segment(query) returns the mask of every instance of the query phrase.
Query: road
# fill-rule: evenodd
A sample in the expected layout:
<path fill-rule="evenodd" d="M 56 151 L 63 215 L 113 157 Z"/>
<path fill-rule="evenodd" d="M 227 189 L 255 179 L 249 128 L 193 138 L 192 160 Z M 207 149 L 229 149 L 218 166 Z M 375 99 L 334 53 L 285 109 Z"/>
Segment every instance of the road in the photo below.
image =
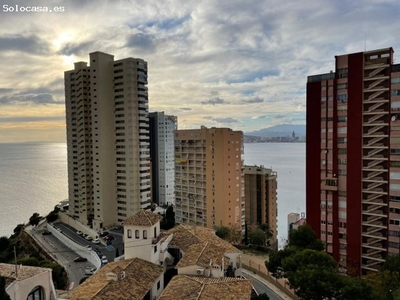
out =
<path fill-rule="evenodd" d="M 49 254 L 61 265 L 66 269 L 68 276 L 70 284 L 68 289 L 74 289 L 79 285 L 79 281 L 85 276 L 85 269 L 95 267 L 89 262 L 79 262 L 79 263 L 72 261 L 81 254 L 75 252 L 65 245 L 55 237 L 52 235 L 47 235 L 43 236 L 41 233 L 45 230 L 45 225 L 43 224 L 37 228 L 33 228 L 30 233 L 34 238 L 42 247 L 45 251 Z"/>
<path fill-rule="evenodd" d="M 283 299 L 268 287 L 264 284 L 252 276 L 248 274 L 243 274 L 244 277 L 251 280 L 254 288 L 260 294 L 265 293 L 269 296 L 271 300 L 281 300 Z"/>
<path fill-rule="evenodd" d="M 119 255 L 123 255 L 123 249 L 122 234 L 113 231 L 109 231 L 115 238 L 112 244 L 112 247 L 107 247 L 102 244 L 94 244 L 91 242 L 86 240 L 81 236 L 76 233 L 76 229 L 66 224 L 62 223 L 55 223 L 54 226 L 60 228 L 64 234 L 77 243 L 84 246 L 90 245 L 93 249 L 97 249 L 101 251 L 102 255 L 106 256 L 109 262 L 112 262 L 116 256 L 116 249 L 118 248 Z"/>

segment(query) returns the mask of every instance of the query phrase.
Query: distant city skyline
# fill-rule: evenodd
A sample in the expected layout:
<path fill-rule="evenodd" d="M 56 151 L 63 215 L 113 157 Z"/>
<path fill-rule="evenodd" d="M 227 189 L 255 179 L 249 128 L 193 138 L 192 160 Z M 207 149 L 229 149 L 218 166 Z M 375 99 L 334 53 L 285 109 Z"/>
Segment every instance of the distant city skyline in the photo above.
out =
<path fill-rule="evenodd" d="M 82 2 L 70 1 L 54 1 L 50 4 L 42 0 L 35 2 L 35 6 L 64 7 L 64 12 L 13 12 L 4 10 L 4 5 L 29 5 L 19 1 L 11 3 L 0 0 L 0 54 L 2 58 L 0 73 L 0 142 L 16 142 L 39 141 L 66 142 L 64 88 L 63 71 L 73 68 L 73 62 L 86 60 L 88 52 L 101 51 L 120 57 L 142 58 L 148 62 L 149 78 L 149 111 L 163 111 L 178 117 L 180 129 L 192 129 L 201 126 L 227 127 L 248 132 L 280 124 L 305 124 L 305 95 L 307 76 L 336 69 L 331 58 L 335 55 L 389 47 L 400 49 L 394 30 L 400 25 L 397 17 L 400 9 L 396 1 L 379 2 L 375 0 L 357 1 L 254 1 L 250 3 L 243 1 L 145 1 Z"/>

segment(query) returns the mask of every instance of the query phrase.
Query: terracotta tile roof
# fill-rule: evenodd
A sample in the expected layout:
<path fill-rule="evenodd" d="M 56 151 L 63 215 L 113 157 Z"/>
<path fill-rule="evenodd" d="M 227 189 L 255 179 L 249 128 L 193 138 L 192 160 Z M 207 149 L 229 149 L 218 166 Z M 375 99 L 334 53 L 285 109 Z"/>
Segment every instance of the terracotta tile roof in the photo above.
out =
<path fill-rule="evenodd" d="M 174 246 L 179 248 L 186 253 L 191 245 L 210 242 L 212 244 L 224 249 L 225 253 L 241 253 L 241 251 L 236 248 L 226 241 L 216 236 L 214 231 L 208 228 L 193 226 L 183 225 L 179 225 L 167 231 L 166 234 L 173 234 L 173 238 L 169 244 L 169 246 Z"/>
<path fill-rule="evenodd" d="M 200 266 L 205 268 L 211 264 L 213 265 L 217 265 L 221 266 L 223 261 L 225 269 L 229 264 L 230 258 L 225 256 L 226 250 L 225 248 L 215 244 L 208 242 L 206 243 L 201 243 L 190 246 L 188 250 L 183 257 L 179 262 L 176 267 L 184 267 L 194 265 Z"/>
<path fill-rule="evenodd" d="M 122 225 L 148 226 L 151 226 L 155 224 L 163 218 L 162 216 L 149 211 L 144 210 L 140 210 L 140 211 L 133 215 L 129 217 L 123 221 Z"/>
<path fill-rule="evenodd" d="M 216 299 L 223 300 L 243 300 L 251 298 L 252 285 L 250 280 L 235 278 L 231 278 L 227 277 L 223 278 L 211 278 L 182 275 L 175 275 L 160 296 L 158 300 L 212 300 Z"/>
<path fill-rule="evenodd" d="M 116 262 L 111 262 L 106 265 L 80 285 L 69 295 L 69 299 L 82 300 L 90 299 L 97 300 L 142 299 L 152 287 L 156 281 L 163 273 L 163 269 L 162 267 L 138 258 Z M 124 270 L 125 274 L 125 279 L 116 281 L 107 280 L 106 274 L 111 272 L 116 273 Z"/>
<path fill-rule="evenodd" d="M 18 265 L 17 268 L 18 278 L 19 280 L 23 280 L 34 276 L 42 273 L 52 271 L 52 270 L 48 268 L 34 267 L 30 266 Z M 5 277 L 6 279 L 6 285 L 7 285 L 12 282 L 16 279 L 15 270 L 15 265 L 11 264 L 8 264 L 0 263 L 0 276 Z"/>

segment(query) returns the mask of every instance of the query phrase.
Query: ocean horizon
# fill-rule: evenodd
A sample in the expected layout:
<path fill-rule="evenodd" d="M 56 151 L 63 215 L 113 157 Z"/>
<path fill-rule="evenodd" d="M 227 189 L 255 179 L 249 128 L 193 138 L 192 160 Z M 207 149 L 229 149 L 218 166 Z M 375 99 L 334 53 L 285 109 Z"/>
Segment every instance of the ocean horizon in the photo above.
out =
<path fill-rule="evenodd" d="M 43 216 L 52 211 L 55 205 L 68 197 L 67 150 L 66 143 L 52 143 L 29 142 L 25 143 L 0 143 L 0 203 L 3 208 L 0 212 L 0 236 L 10 236 L 17 224 L 28 223 L 30 215 L 36 212 Z M 300 213 L 305 211 L 305 143 L 244 143 L 244 165 L 261 165 L 267 168 L 271 168 L 277 172 L 278 192 L 278 240 L 281 245 L 287 237 L 287 215 L 292 212 Z"/>

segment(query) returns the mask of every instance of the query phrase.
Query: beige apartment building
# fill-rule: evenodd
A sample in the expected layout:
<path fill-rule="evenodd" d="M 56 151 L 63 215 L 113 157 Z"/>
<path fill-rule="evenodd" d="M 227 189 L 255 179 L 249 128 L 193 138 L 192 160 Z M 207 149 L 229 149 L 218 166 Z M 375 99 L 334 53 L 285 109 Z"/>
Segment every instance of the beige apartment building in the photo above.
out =
<path fill-rule="evenodd" d="M 85 62 L 77 62 L 74 69 L 65 72 L 66 119 L 67 127 L 69 206 L 69 214 L 83 223 L 91 225 L 95 230 L 114 224 L 119 224 L 127 217 L 143 208 L 149 206 L 151 202 L 148 103 L 147 78 L 147 64 L 143 59 L 128 58 L 115 61 L 112 55 L 100 52 L 92 52 L 90 56 L 90 66 Z"/>
<path fill-rule="evenodd" d="M 263 166 L 244 166 L 245 186 L 245 218 L 248 225 L 258 225 L 268 223 L 273 233 L 273 236 L 270 241 L 270 245 L 277 245 L 277 173 L 271 169 L 264 168 Z"/>
<path fill-rule="evenodd" d="M 239 131 L 234 131 L 228 128 L 207 128 L 202 125 L 201 129 L 183 130 L 175 130 L 175 186 L 176 208 L 176 222 L 182 224 L 196 225 L 211 228 L 218 226 L 232 226 L 236 225 L 240 228 L 244 228 L 245 217 L 244 206 L 244 179 L 242 166 L 243 144 L 243 133 Z"/>

